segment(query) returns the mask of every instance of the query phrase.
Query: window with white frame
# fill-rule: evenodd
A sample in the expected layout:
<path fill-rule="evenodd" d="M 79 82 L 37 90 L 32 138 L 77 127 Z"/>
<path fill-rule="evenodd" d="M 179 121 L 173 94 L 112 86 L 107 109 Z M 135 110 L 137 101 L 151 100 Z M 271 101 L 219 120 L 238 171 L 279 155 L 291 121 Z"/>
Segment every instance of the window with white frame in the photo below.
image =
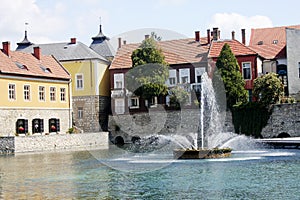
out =
<path fill-rule="evenodd" d="M 195 68 L 195 82 L 197 83 L 201 83 L 202 80 L 201 79 L 204 72 L 205 74 L 205 68 L 203 68 L 197 67 L 199 68 Z"/>
<path fill-rule="evenodd" d="M 50 87 L 50 101 L 56 101 L 56 88 L 54 87 Z"/>
<path fill-rule="evenodd" d="M 125 100 L 122 98 L 123 99 L 119 98 L 121 99 L 115 99 L 115 110 L 116 114 L 124 114 L 125 112 Z"/>
<path fill-rule="evenodd" d="M 39 86 L 39 100 L 41 101 L 45 101 L 45 87 L 43 86 Z"/>
<path fill-rule="evenodd" d="M 8 96 L 9 100 L 16 100 L 16 88 L 15 84 L 9 84 L 8 89 Z"/>
<path fill-rule="evenodd" d="M 157 97 L 155 96 L 151 98 L 149 103 L 150 107 L 156 107 L 158 102 L 157 99 Z"/>
<path fill-rule="evenodd" d="M 78 119 L 83 119 L 83 107 L 78 107 L 78 112 L 77 110 L 78 115 L 77 113 Z"/>
<path fill-rule="evenodd" d="M 251 63 L 249 62 L 244 62 L 242 63 L 243 77 L 244 79 L 249 80 L 251 79 Z"/>
<path fill-rule="evenodd" d="M 124 74 L 122 73 L 117 73 L 115 74 L 114 75 L 114 88 L 117 89 L 123 89 L 124 87 L 124 83 L 123 85 L 124 81 Z"/>
<path fill-rule="evenodd" d="M 75 76 L 76 82 L 76 89 L 79 90 L 83 90 L 84 88 L 84 78 L 83 74 L 76 74 L 76 78 Z"/>
<path fill-rule="evenodd" d="M 169 86 L 173 86 L 177 84 L 176 77 L 177 77 L 176 74 L 176 70 L 174 69 L 170 70 L 169 71 L 169 75 L 168 84 Z"/>
<path fill-rule="evenodd" d="M 24 85 L 23 89 L 24 93 L 24 100 L 26 101 L 30 101 L 30 85 Z"/>
<path fill-rule="evenodd" d="M 139 98 L 137 97 L 131 97 L 129 100 L 129 107 L 132 108 L 139 108 Z"/>
<path fill-rule="evenodd" d="M 190 83 L 190 69 L 188 68 L 184 68 L 186 69 L 179 69 L 179 73 L 180 83 L 182 84 L 186 83 Z"/>
<path fill-rule="evenodd" d="M 66 88 L 60 88 L 60 101 L 64 101 L 62 102 L 66 101 Z"/>

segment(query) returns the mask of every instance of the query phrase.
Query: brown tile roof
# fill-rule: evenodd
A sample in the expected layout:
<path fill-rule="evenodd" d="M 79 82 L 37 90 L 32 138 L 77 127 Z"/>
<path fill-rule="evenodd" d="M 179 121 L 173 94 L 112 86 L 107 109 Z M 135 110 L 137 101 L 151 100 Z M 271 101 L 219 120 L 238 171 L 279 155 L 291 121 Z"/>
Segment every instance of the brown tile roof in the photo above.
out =
<path fill-rule="evenodd" d="M 283 50 L 286 45 L 286 28 L 291 28 L 300 29 L 300 25 L 296 25 L 292 26 L 285 26 L 279 27 L 265 28 L 251 29 L 251 33 L 249 45 L 250 48 L 255 51 L 261 56 L 266 59 L 271 59 L 278 58 L 284 56 Z"/>
<path fill-rule="evenodd" d="M 270 45 L 273 44 L 273 41 L 276 40 L 279 42 L 276 44 L 286 44 L 286 33 L 285 29 L 287 28 L 291 28 L 300 29 L 300 25 L 295 25 L 293 26 L 285 26 L 279 27 L 265 28 L 251 29 L 251 33 L 249 45 L 250 46 L 258 45 L 258 43 L 262 41 L 262 43 L 266 45 Z"/>
<path fill-rule="evenodd" d="M 207 38 L 201 38 L 201 45 L 192 38 L 186 39 L 180 39 L 176 40 L 162 41 L 158 42 L 158 46 L 161 48 L 166 60 L 170 65 L 175 64 L 194 63 L 203 62 L 207 62 L 207 55 L 209 46 L 207 44 Z M 140 46 L 140 43 L 133 44 L 127 44 L 122 46 L 117 52 L 114 59 L 111 64 L 110 69 L 118 69 L 131 68 L 132 66 L 131 56 L 132 52 Z"/>
<path fill-rule="evenodd" d="M 4 53 L 0 49 L 0 74 L 12 74 L 24 76 L 32 76 L 49 78 L 66 79 L 70 79 L 70 75 L 60 63 L 52 56 L 41 55 L 40 60 L 33 55 L 32 54 L 18 51 L 10 51 L 9 57 Z M 20 63 L 23 68 L 18 67 L 16 63 Z"/>
<path fill-rule="evenodd" d="M 225 43 L 227 43 L 230 47 L 232 51 L 235 56 L 253 55 L 258 54 L 243 44 L 236 40 L 219 40 L 217 41 L 212 41 L 208 57 L 211 58 L 217 58 L 219 55 Z"/>
<path fill-rule="evenodd" d="M 249 48 L 250 48 L 256 52 L 261 56 L 266 59 L 270 59 L 279 58 L 283 56 L 281 52 L 284 50 L 286 45 L 284 44 L 272 44 L 266 45 L 268 44 L 262 44 L 264 45 L 259 45 L 249 46 Z"/>

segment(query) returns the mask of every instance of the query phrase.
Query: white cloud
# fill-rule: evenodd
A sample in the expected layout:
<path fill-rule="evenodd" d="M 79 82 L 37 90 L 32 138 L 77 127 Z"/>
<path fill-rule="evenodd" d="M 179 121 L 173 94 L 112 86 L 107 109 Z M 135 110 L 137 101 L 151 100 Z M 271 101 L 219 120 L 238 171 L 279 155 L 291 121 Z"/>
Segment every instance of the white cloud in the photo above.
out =
<path fill-rule="evenodd" d="M 236 13 L 216 13 L 212 18 L 209 24 L 209 27 L 218 27 L 221 32 L 221 39 L 230 39 L 231 37 L 231 32 L 234 31 L 236 32 L 236 39 L 241 40 L 241 29 L 246 29 L 246 35 L 247 39 L 246 43 L 250 42 L 249 41 L 250 36 L 251 32 L 251 28 L 252 28 L 273 27 L 271 19 L 265 16 L 261 16 L 259 15 L 247 17 Z"/>
<path fill-rule="evenodd" d="M 24 36 L 25 22 L 29 23 L 28 28 L 28 36 L 31 41 L 36 43 L 40 43 L 41 35 L 43 35 L 43 39 L 50 41 L 51 36 L 60 31 L 62 31 L 66 23 L 61 15 L 64 10 L 63 5 L 57 4 L 52 10 L 42 9 L 37 5 L 36 0 L 2 0 L 0 6 L 0 33 L 1 31 L 0 40 L 3 41 L 11 41 L 12 48 L 15 48 L 16 43 L 22 40 Z"/>

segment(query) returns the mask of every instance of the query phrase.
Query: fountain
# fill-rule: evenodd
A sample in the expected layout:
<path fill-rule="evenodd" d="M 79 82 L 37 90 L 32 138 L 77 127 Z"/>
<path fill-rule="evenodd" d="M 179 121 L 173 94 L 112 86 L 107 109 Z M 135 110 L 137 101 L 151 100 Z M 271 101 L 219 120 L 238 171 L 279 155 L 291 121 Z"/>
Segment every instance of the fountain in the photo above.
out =
<path fill-rule="evenodd" d="M 216 97 L 211 80 L 205 72 L 202 76 L 201 94 L 200 105 L 200 129 L 197 135 L 197 142 L 195 147 L 189 148 L 184 148 L 174 149 L 173 154 L 175 159 L 192 159 L 211 158 L 230 157 L 232 149 L 225 147 L 219 147 L 220 143 L 220 139 L 223 133 L 223 122 L 225 112 L 222 112 L 222 108 L 217 104 Z"/>

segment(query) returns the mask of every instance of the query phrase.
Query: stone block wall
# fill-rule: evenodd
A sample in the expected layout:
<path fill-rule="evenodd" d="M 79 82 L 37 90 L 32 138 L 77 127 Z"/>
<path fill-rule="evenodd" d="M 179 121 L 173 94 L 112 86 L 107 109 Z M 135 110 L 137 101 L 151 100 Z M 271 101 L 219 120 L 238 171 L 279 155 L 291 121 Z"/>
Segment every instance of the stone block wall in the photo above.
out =
<path fill-rule="evenodd" d="M 28 132 L 32 134 L 32 120 L 36 118 L 39 118 L 44 120 L 44 133 L 49 132 L 48 129 L 48 120 L 51 118 L 56 118 L 60 119 L 60 131 L 61 133 L 65 133 L 70 128 L 71 114 L 70 110 L 68 109 L 21 109 L 23 108 L 15 109 L 7 109 L 1 108 L 0 111 L 0 136 L 14 136 L 16 133 L 16 121 L 19 119 L 27 119 L 28 121 Z"/>
<path fill-rule="evenodd" d="M 140 137 L 158 134 L 166 135 L 171 134 L 184 135 L 192 133 L 196 133 L 199 131 L 200 123 L 200 111 L 197 109 L 186 109 L 179 111 L 155 111 L 147 113 L 138 113 L 130 115 L 129 114 L 123 115 L 118 115 L 110 116 L 109 121 L 109 127 L 111 134 L 111 140 L 113 141 L 115 137 L 120 136 L 124 138 L 125 142 L 131 142 L 131 138 L 134 136 L 138 136 Z M 229 131 L 233 130 L 233 126 L 230 120 L 227 118 L 232 116 L 230 114 L 226 119 L 224 126 L 226 126 L 224 131 Z"/>
<path fill-rule="evenodd" d="M 15 145 L 14 141 L 15 143 L 14 137 L 10 136 L 6 137 L 0 137 L 0 154 L 9 154 L 14 153 L 15 149 Z"/>
<path fill-rule="evenodd" d="M 295 103 L 297 104 L 282 104 L 274 105 L 272 108 L 272 115 L 271 115 L 267 125 L 262 131 L 262 136 L 265 138 L 269 138 L 278 137 L 278 135 L 282 133 L 286 133 L 293 137 L 300 137 L 300 103 Z"/>
<path fill-rule="evenodd" d="M 110 109 L 110 101 L 109 97 L 101 96 L 80 96 L 78 97 L 72 97 L 73 102 L 72 107 L 73 105 L 73 122 L 77 127 L 81 129 L 85 132 L 90 132 L 107 131 L 108 117 L 108 116 Z M 78 109 L 79 107 L 83 108 L 83 118 L 79 119 L 78 116 Z"/>

